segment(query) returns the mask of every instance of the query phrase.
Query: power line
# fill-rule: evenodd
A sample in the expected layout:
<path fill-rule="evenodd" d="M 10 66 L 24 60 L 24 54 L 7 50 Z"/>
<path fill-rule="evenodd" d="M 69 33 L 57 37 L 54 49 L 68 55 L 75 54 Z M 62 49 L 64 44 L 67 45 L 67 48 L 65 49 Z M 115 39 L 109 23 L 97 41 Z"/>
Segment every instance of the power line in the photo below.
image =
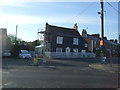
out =
<path fill-rule="evenodd" d="M 73 17 L 77 17 L 77 16 L 82 14 L 87 11 L 90 7 L 94 5 L 95 3 L 94 2 L 90 4 L 83 10 L 76 15 L 74 16 L 69 20 L 68 21 L 68 22 L 72 20 L 73 19 L 75 18 Z"/>
<path fill-rule="evenodd" d="M 111 6 L 114 10 L 120 14 L 120 11 L 118 10 L 114 7 L 108 2 L 106 1 L 108 0 L 105 0 L 109 6 Z"/>

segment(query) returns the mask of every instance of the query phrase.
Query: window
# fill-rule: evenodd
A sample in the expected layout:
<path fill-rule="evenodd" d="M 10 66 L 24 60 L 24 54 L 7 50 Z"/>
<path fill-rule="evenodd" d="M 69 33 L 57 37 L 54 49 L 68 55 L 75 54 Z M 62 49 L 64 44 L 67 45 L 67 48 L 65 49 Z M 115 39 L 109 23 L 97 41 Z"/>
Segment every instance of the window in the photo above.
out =
<path fill-rule="evenodd" d="M 78 49 L 73 49 L 73 52 L 77 53 L 78 51 Z"/>
<path fill-rule="evenodd" d="M 85 47 L 88 47 L 88 45 L 89 44 L 85 43 Z"/>
<path fill-rule="evenodd" d="M 85 50 L 81 50 L 82 53 L 85 53 L 87 51 Z"/>
<path fill-rule="evenodd" d="M 78 38 L 73 38 L 73 43 L 74 45 L 78 45 Z"/>
<path fill-rule="evenodd" d="M 96 46 L 97 48 L 96 44 L 96 40 L 94 43 L 95 48 Z"/>
<path fill-rule="evenodd" d="M 56 48 L 56 52 L 58 52 L 62 53 L 62 48 Z"/>
<path fill-rule="evenodd" d="M 63 44 L 63 37 L 57 36 L 57 44 Z"/>

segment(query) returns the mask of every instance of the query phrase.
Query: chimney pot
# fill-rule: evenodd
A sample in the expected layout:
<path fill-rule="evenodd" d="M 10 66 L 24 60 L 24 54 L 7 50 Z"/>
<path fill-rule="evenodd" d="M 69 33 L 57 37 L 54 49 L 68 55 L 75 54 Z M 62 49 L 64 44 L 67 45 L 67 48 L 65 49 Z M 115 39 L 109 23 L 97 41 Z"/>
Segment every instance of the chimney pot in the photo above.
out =
<path fill-rule="evenodd" d="M 78 31 L 78 28 L 77 23 L 73 25 L 75 26 L 73 28 Z"/>

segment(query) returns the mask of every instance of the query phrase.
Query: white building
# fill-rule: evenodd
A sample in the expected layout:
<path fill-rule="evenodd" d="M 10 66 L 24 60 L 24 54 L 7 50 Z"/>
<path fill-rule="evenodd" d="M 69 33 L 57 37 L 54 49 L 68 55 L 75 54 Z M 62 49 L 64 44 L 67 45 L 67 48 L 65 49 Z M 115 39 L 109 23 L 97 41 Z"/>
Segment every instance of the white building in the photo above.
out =
<path fill-rule="evenodd" d="M 118 11 L 119 9 L 118 18 L 118 40 L 120 44 L 120 0 L 118 3 Z"/>
<path fill-rule="evenodd" d="M 2 49 L 2 50 L 6 50 L 7 46 L 6 45 L 7 41 L 6 43 L 7 37 L 7 29 L 5 28 L 0 28 L 0 36 L 3 36 L 1 37 L 0 37 L 2 44 L 1 43 L 2 47 L 1 45 Z"/>

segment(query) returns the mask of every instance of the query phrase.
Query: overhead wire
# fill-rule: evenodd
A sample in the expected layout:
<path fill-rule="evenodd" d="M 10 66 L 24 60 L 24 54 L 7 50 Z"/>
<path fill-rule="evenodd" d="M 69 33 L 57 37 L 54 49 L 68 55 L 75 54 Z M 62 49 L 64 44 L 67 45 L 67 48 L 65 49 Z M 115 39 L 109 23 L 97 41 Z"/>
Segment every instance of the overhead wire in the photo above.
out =
<path fill-rule="evenodd" d="M 106 0 L 105 0 L 107 4 L 111 7 L 117 12 L 120 14 L 120 11 L 118 10 Z"/>
<path fill-rule="evenodd" d="M 66 22 L 68 22 L 72 20 L 78 16 L 84 13 L 91 7 L 96 3 L 94 2 L 91 3 L 84 9 L 80 12 L 75 15 L 70 19 Z"/>
<path fill-rule="evenodd" d="M 109 37 L 113 37 L 110 35 L 114 35 L 110 33 L 109 30 L 108 25 L 108 21 L 107 20 L 108 20 L 106 12 L 105 11 L 105 16 L 107 22 L 104 22 L 107 24 L 105 25 L 108 32 L 107 32 Z M 108 2 L 106 1 L 108 0 L 105 0 L 108 5 L 115 11 L 119 14 L 120 14 L 120 11 L 116 9 L 113 5 Z"/>

